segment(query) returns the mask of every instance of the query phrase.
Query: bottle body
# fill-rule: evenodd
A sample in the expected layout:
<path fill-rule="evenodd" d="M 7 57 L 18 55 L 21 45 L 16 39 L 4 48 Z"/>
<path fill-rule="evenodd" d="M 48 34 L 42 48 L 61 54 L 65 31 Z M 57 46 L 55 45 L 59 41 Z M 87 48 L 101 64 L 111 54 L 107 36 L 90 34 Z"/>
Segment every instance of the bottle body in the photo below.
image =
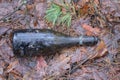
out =
<path fill-rule="evenodd" d="M 44 29 L 40 30 L 42 29 L 36 29 L 28 30 L 30 29 L 25 29 L 23 30 L 18 30 L 14 31 L 12 41 L 14 54 L 18 56 L 32 56 L 41 55 L 45 55 L 51 52 L 52 53 L 53 53 L 57 50 L 60 50 L 65 47 L 69 47 L 77 45 L 90 44 L 95 45 L 97 42 L 97 38 L 95 41 L 94 39 L 96 38 L 92 37 L 88 39 L 88 37 L 85 38 L 84 36 L 76 38 L 77 37 L 73 37 L 57 32 L 52 30 Z M 94 41 L 91 41 L 92 40 Z"/>

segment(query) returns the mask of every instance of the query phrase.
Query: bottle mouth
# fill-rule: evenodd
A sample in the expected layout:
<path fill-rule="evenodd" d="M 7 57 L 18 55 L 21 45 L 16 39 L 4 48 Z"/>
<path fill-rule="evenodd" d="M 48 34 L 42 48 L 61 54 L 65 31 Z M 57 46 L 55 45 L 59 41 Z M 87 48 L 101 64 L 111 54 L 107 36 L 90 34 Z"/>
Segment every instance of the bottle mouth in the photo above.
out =
<path fill-rule="evenodd" d="M 98 43 L 99 39 L 100 38 L 94 37 L 94 44 L 96 45 Z"/>
<path fill-rule="evenodd" d="M 100 39 L 98 37 L 92 36 L 80 36 L 79 39 L 79 45 L 92 46 L 96 45 Z"/>

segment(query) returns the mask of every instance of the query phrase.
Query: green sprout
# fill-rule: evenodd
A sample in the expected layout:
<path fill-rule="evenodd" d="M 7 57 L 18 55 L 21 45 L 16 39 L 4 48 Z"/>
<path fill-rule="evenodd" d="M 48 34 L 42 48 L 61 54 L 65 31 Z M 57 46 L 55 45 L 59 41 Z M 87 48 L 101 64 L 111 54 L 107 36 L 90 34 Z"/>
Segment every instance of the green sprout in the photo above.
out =
<path fill-rule="evenodd" d="M 60 21 L 63 26 L 64 24 L 68 26 L 72 25 L 71 24 L 71 19 L 72 17 L 70 13 L 66 13 L 65 15 L 61 17 L 61 21 Z"/>
<path fill-rule="evenodd" d="M 45 17 L 48 22 L 52 22 L 53 24 L 54 26 L 55 24 L 57 21 L 57 20 L 61 13 L 61 9 L 60 6 L 56 5 L 57 4 L 52 4 L 50 8 L 46 11 L 46 16 Z"/>
<path fill-rule="evenodd" d="M 71 8 L 69 5 L 65 4 L 65 3 L 60 5 L 53 3 L 52 3 L 50 7 L 50 9 L 49 7 L 46 11 L 45 19 L 49 22 L 52 22 L 53 25 L 59 24 L 60 25 L 65 25 L 69 27 L 71 24 L 72 15 L 70 14 L 72 13 Z M 66 10 L 63 12 L 62 9 Z"/>

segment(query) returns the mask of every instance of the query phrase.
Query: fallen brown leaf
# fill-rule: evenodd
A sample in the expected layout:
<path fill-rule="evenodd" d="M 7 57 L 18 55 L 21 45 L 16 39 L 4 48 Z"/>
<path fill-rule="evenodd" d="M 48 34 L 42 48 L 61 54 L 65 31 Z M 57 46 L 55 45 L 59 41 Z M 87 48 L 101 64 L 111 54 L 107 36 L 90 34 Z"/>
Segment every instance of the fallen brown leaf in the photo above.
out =
<path fill-rule="evenodd" d="M 79 62 L 81 60 L 85 59 L 86 57 L 87 50 L 83 47 L 81 47 L 81 48 L 76 50 L 75 52 L 71 57 L 71 58 L 70 62 L 74 63 L 75 62 Z"/>
<path fill-rule="evenodd" d="M 104 42 L 102 41 L 101 41 L 95 50 L 96 53 L 93 55 L 92 55 L 91 59 L 98 58 L 103 56 L 106 55 L 107 51 L 108 51 Z"/>
<path fill-rule="evenodd" d="M 45 13 L 46 9 L 46 4 L 44 3 L 37 3 L 35 8 L 36 8 L 37 13 L 38 13 L 37 17 L 43 17 Z"/>
<path fill-rule="evenodd" d="M 89 32 L 94 35 L 99 35 L 100 31 L 101 32 L 99 28 L 92 28 L 92 26 L 86 24 L 82 24 L 82 27 L 88 32 Z"/>
<path fill-rule="evenodd" d="M 85 4 L 82 8 L 81 7 L 79 12 L 80 16 L 82 16 L 88 13 L 89 7 L 89 6 L 90 5 L 86 4 Z"/>
<path fill-rule="evenodd" d="M 38 56 L 37 62 L 36 69 L 39 70 L 43 68 L 47 67 L 47 64 L 45 60 L 41 55 L 39 58 Z"/>
<path fill-rule="evenodd" d="M 38 21 L 36 20 L 35 19 L 33 23 L 35 27 L 38 25 Z"/>
<path fill-rule="evenodd" d="M 33 9 L 35 6 L 34 4 L 29 5 L 31 4 L 27 4 L 26 6 L 29 11 Z"/>
<path fill-rule="evenodd" d="M 4 15 L 8 14 L 8 13 L 13 11 L 13 8 L 11 4 L 9 3 L 0 3 L 0 17 L 1 19 Z M 8 8 L 8 6 L 9 6 L 9 7 Z"/>
<path fill-rule="evenodd" d="M 0 26 L 0 36 L 6 33 L 10 28 L 11 27 L 5 26 Z"/>

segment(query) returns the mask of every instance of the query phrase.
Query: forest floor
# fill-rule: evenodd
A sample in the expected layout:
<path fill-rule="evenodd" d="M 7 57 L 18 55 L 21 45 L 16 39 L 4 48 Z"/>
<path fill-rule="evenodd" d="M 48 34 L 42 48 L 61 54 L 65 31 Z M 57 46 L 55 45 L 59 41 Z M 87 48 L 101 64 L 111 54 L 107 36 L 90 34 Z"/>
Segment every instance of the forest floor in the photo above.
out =
<path fill-rule="evenodd" d="M 77 11 L 77 13 L 76 17 L 73 17 L 72 20 L 71 25 L 68 27 L 60 25 L 56 25 L 52 26 L 52 24 L 47 22 L 44 17 L 46 15 L 46 11 L 50 4 L 52 0 L 0 0 L 0 80 L 120 80 L 120 0 L 65 0 L 68 1 L 73 1 L 74 7 Z M 51 29 L 68 35 L 75 36 L 85 35 L 92 36 L 96 36 L 98 37 L 102 40 L 98 42 L 98 44 L 92 47 L 86 46 L 74 47 L 66 49 L 65 49 L 59 52 L 62 54 L 55 53 L 57 54 L 49 56 L 39 56 L 22 58 L 18 58 L 14 55 L 11 42 L 11 33 L 16 29 L 31 29 L 29 28 L 36 29 Z M 54 2 L 59 3 L 59 0 L 54 0 Z M 92 1 L 94 2 L 89 2 Z"/>

